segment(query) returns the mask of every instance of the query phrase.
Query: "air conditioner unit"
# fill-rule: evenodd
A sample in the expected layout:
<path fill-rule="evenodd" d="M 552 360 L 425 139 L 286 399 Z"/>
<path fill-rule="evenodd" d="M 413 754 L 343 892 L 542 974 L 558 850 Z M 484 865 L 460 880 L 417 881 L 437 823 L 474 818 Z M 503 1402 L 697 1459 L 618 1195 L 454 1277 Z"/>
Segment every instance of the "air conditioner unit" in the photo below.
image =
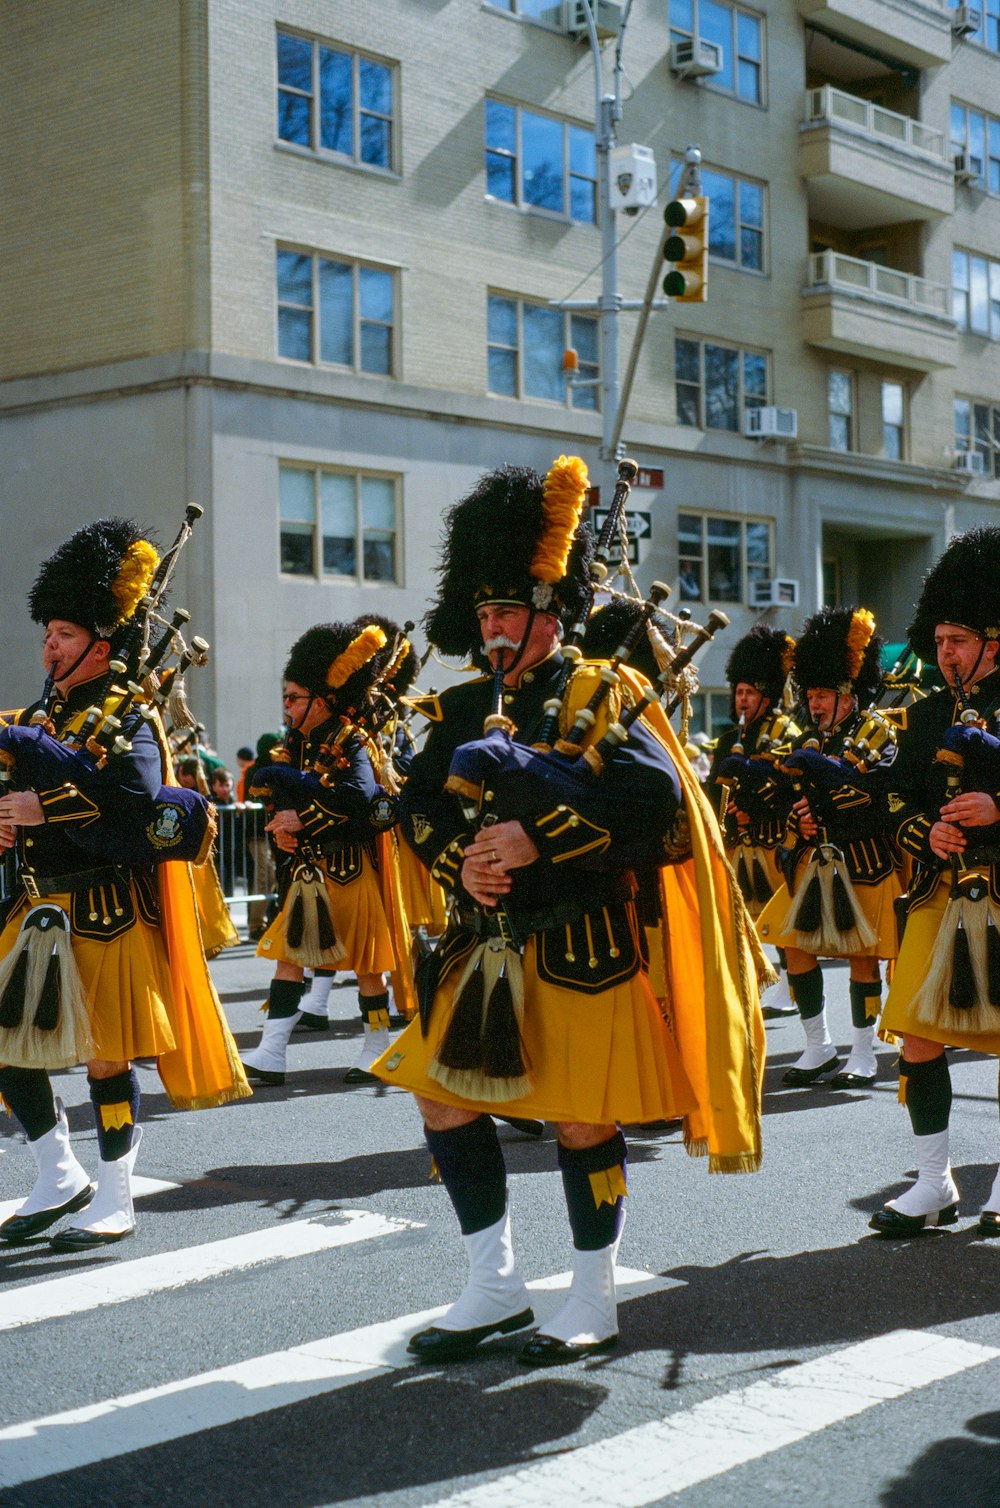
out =
<path fill-rule="evenodd" d="M 963 36 L 973 34 L 979 31 L 981 23 L 981 11 L 970 6 L 962 5 L 954 9 L 951 16 L 951 28 L 954 35 Z"/>
<path fill-rule="evenodd" d="M 589 0 L 599 42 L 618 36 L 621 31 L 624 7 L 620 0 Z M 586 8 L 581 0 L 565 0 L 564 22 L 565 30 L 578 40 L 589 40 L 589 30 L 587 25 Z"/>
<path fill-rule="evenodd" d="M 757 609 L 763 609 L 773 607 L 797 607 L 799 603 L 799 581 L 783 578 L 763 579 L 752 580 L 749 585 L 750 606 Z"/>
<path fill-rule="evenodd" d="M 979 451 L 972 450 L 957 453 L 954 457 L 954 469 L 970 476 L 984 476 L 986 472 L 986 457 Z"/>
<path fill-rule="evenodd" d="M 972 157 L 969 152 L 962 150 L 955 153 L 953 158 L 955 178 L 957 182 L 966 183 L 982 182 L 983 176 L 982 164 Z"/>
<path fill-rule="evenodd" d="M 751 438 L 793 440 L 797 437 L 797 410 L 770 406 L 748 408 L 744 415 L 744 435 Z"/>
<path fill-rule="evenodd" d="M 715 75 L 722 71 L 722 49 L 719 44 L 698 38 L 688 38 L 670 43 L 670 68 L 678 77 L 691 78 Z"/>

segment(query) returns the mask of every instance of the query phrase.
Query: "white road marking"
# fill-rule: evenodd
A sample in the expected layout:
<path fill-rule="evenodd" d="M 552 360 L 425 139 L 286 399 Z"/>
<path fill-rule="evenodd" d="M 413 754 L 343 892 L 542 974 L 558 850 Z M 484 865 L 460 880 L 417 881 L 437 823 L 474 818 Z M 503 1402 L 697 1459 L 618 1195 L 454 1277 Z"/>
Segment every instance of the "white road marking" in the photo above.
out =
<path fill-rule="evenodd" d="M 139 1198 L 181 1187 L 180 1183 L 132 1175 L 133 1198 Z M 20 1205 L 24 1202 L 25 1194 L 20 1198 L 0 1202 L 0 1224 L 17 1212 Z M 67 1223 L 72 1223 L 72 1217 L 66 1217 Z"/>
<path fill-rule="evenodd" d="M 932 1333 L 901 1330 L 831 1353 L 789 1369 L 773 1379 L 708 1400 L 658 1421 L 524 1468 L 439 1500 L 435 1508 L 577 1508 L 581 1502 L 607 1508 L 640 1508 L 795 1443 L 842 1420 L 983 1363 L 1000 1359 L 1000 1350 Z"/>
<path fill-rule="evenodd" d="M 248 1418 L 384 1373 L 414 1365 L 404 1350 L 408 1336 L 442 1316 L 445 1305 L 172 1382 L 162 1386 L 0 1429 L 0 1487 L 9 1487 L 61 1473 Z M 676 1284 L 641 1271 L 618 1268 L 616 1280 L 622 1299 L 664 1290 Z M 569 1286 L 569 1272 L 528 1284 L 534 1295 L 541 1294 L 541 1303 L 535 1303 L 536 1318 L 543 1319 L 558 1306 L 558 1291 Z M 174 1253 L 169 1260 L 176 1262 L 184 1253 Z"/>
<path fill-rule="evenodd" d="M 173 1289 L 268 1262 L 288 1259 L 416 1228 L 413 1222 L 391 1219 L 365 1211 L 347 1211 L 343 1223 L 332 1224 L 311 1220 L 291 1222 L 264 1230 L 136 1260 L 102 1264 L 74 1274 L 17 1287 L 5 1293 L 0 1319 L 0 1332 Z"/>

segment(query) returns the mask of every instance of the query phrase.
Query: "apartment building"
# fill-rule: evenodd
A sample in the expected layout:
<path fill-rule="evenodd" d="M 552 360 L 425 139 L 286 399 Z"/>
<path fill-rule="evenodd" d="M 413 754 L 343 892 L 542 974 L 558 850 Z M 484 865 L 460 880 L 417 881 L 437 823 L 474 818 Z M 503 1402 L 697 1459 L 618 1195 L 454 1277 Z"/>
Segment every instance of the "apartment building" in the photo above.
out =
<path fill-rule="evenodd" d="M 485 469 L 504 461 L 544 468 L 563 450 L 583 454 L 606 499 L 615 469 L 602 455 L 601 202 L 595 135 L 595 59 L 574 2 L 549 0 L 48 0 L 0 15 L 6 168 L 0 185 L 0 469 L 4 487 L 5 704 L 36 692 L 37 638 L 19 607 L 38 561 L 66 531 L 102 512 L 129 511 L 171 537 L 188 498 L 207 508 L 173 593 L 213 645 L 213 664 L 191 688 L 195 704 L 225 752 L 277 723 L 279 675 L 290 641 L 309 623 L 375 608 L 399 619 L 421 617 L 433 579 L 441 511 Z M 621 438 L 649 483 L 631 498 L 647 525 L 635 570 L 641 584 L 663 577 L 697 620 L 721 606 L 734 625 L 704 657 L 698 716 L 709 726 L 725 719 L 724 662 L 733 641 L 762 611 L 791 632 L 821 601 L 865 601 L 890 638 L 901 638 L 921 575 L 951 533 L 994 518 L 1000 501 L 1000 18 L 997 0 L 956 8 L 921 0 L 601 0 L 603 87 L 613 89 L 616 27 L 623 18 L 620 141 L 648 146 L 657 160 L 658 205 L 615 221 L 621 297 L 643 298 L 686 147 L 698 144 L 712 213 L 709 300 L 656 310 L 647 327 Z M 630 310 L 618 318 L 623 367 L 638 323 Z M 578 351 L 579 379 L 566 383 L 565 347 Z"/>

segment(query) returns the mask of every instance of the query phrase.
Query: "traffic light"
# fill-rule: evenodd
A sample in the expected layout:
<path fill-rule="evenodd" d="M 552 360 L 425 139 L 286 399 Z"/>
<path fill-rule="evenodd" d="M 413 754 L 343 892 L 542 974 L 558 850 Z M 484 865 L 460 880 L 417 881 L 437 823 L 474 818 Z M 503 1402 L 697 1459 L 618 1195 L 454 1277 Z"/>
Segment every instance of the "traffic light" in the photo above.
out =
<path fill-rule="evenodd" d="M 664 243 L 664 260 L 675 265 L 662 282 L 663 292 L 681 302 L 705 302 L 707 298 L 709 239 L 709 199 L 703 195 L 674 200 L 667 204 L 664 213 L 665 223 L 676 231 Z"/>

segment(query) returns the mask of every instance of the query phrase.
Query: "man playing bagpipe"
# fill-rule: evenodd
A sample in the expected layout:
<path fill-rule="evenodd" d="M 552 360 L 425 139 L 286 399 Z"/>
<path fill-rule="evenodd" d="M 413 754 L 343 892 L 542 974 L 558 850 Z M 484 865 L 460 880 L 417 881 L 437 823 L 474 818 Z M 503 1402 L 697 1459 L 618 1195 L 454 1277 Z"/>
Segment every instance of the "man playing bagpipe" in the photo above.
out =
<path fill-rule="evenodd" d="M 794 656 L 794 641 L 781 631 L 759 623 L 736 644 L 726 664 L 726 678 L 732 690 L 730 713 L 736 726 L 719 736 L 708 780 L 709 791 L 719 793 L 719 813 L 727 855 L 735 871 L 751 916 L 758 917 L 782 882 L 777 853 L 785 833 L 788 812 L 775 799 L 775 781 L 769 775 L 775 763 L 788 753 L 800 730 L 781 704 Z M 765 1020 L 796 1013 L 788 993 L 786 963 L 783 950 L 779 949 L 780 981 L 761 1001 Z M 741 757 L 754 761 L 752 781 L 721 775 L 724 760 Z"/>
<path fill-rule="evenodd" d="M 902 944 L 880 1030 L 901 1040 L 900 1097 L 909 1114 L 915 1141 L 918 1180 L 874 1216 L 870 1226 L 886 1236 L 907 1236 L 957 1220 L 959 1194 L 949 1166 L 949 1125 L 952 1094 L 946 1047 L 1000 1054 L 1000 672 L 1000 528 L 991 525 L 956 537 L 927 575 L 907 637 L 914 651 L 927 662 L 935 655 L 946 686 L 909 708 L 885 795 L 886 820 L 901 849 L 915 861 Z M 978 1220 L 982 1235 L 1000 1235 L 1000 1174 Z"/>
<path fill-rule="evenodd" d="M 0 790 L 0 846 L 18 846 L 20 884 L 0 939 L 0 1095 L 25 1132 L 39 1172 L 30 1196 L 0 1229 L 3 1241 L 26 1242 L 71 1213 L 79 1219 L 51 1239 L 57 1250 L 87 1249 L 120 1240 L 135 1229 L 130 1177 L 142 1134 L 137 1124 L 140 1090 L 132 1060 L 154 1058 L 171 1101 L 182 1109 L 212 1106 L 251 1094 L 204 960 L 188 859 L 204 860 L 215 834 L 207 802 L 198 794 L 162 785 L 169 761 L 161 728 L 148 708 L 156 649 L 149 653 L 150 608 L 162 595 L 178 543 L 162 563 L 149 539 L 129 520 L 108 518 L 79 531 L 44 564 L 28 598 L 33 619 L 46 627 L 42 656 L 48 679 L 42 701 L 0 731 L 4 785 Z M 52 1092 L 47 1072 L 86 1061 L 100 1150 L 97 1191 L 71 1149 L 66 1116 Z"/>
<path fill-rule="evenodd" d="M 272 751 L 272 765 L 255 770 L 251 796 L 264 801 L 273 812 L 266 826 L 278 849 L 280 911 L 259 941 L 258 954 L 276 961 L 261 1042 L 242 1059 L 250 1076 L 266 1084 L 284 1083 L 288 1041 L 300 1015 L 304 968 L 345 970 L 356 974 L 364 1034 L 360 1063 L 346 1072 L 347 1083 L 372 1082 L 368 1067 L 389 1042 L 389 1000 L 385 972 L 408 969 L 409 938 L 405 918 L 393 904 L 399 887 L 385 871 L 392 861 L 390 849 L 383 844 L 380 867 L 379 838 L 395 821 L 395 811 L 378 782 L 372 761 L 371 720 L 376 709 L 371 695 L 405 642 L 400 630 L 391 639 L 377 620 L 314 625 L 293 645 L 284 672 L 284 702 L 287 733 L 282 745 Z"/>
<path fill-rule="evenodd" d="M 895 728 L 887 721 L 860 711 L 873 701 L 881 682 L 881 642 L 869 611 L 849 607 L 823 610 L 808 619 L 794 649 L 794 679 L 806 698 L 812 725 L 797 740 L 782 769 L 787 783 L 779 794 L 791 803 L 790 832 L 793 841 L 784 860 L 788 877 L 757 919 L 761 939 L 786 951 L 790 987 L 807 1037 L 805 1051 L 782 1078 L 787 1085 L 804 1086 L 835 1073 L 840 1063 L 828 1029 L 819 957 L 849 959 L 853 1045 L 846 1065 L 831 1080 L 836 1088 L 871 1086 L 877 1072 L 874 1041 L 881 991 L 879 959 L 895 959 L 897 949 L 894 904 L 901 892 L 898 858 L 882 824 L 879 794 L 894 747 Z M 742 784 L 754 778 L 745 767 L 734 772 Z M 871 740 L 859 741 L 868 728 L 877 729 Z"/>
<path fill-rule="evenodd" d="M 590 532 L 579 523 L 588 481 L 582 460 L 562 457 L 544 479 L 527 468 L 505 467 L 488 475 L 449 512 L 439 595 L 426 623 L 434 646 L 491 671 L 418 704 L 432 720 L 426 743 L 413 760 L 400 802 L 403 833 L 455 902 L 448 929 L 417 983 L 421 1013 L 374 1066 L 376 1074 L 415 1093 L 434 1163 L 458 1217 L 471 1270 L 464 1293 L 437 1324 L 410 1339 L 411 1354 L 434 1363 L 466 1358 L 487 1336 L 521 1330 L 534 1319 L 512 1252 L 504 1162 L 492 1116 L 539 1117 L 557 1124 L 559 1160 L 573 1240 L 573 1280 L 566 1303 L 520 1352 L 526 1365 L 551 1365 L 608 1350 L 617 1340 L 614 1263 L 624 1216 L 626 1145 L 619 1125 L 685 1115 L 689 1151 L 709 1153 L 713 1171 L 748 1171 L 759 1164 L 759 1092 L 763 1037 L 757 998 L 752 930 L 723 859 L 718 830 L 665 716 L 656 704 L 625 732 L 626 701 L 637 703 L 645 679 L 562 655 L 559 635 L 589 609 Z M 609 697 L 598 707 L 592 694 L 604 683 Z"/>

